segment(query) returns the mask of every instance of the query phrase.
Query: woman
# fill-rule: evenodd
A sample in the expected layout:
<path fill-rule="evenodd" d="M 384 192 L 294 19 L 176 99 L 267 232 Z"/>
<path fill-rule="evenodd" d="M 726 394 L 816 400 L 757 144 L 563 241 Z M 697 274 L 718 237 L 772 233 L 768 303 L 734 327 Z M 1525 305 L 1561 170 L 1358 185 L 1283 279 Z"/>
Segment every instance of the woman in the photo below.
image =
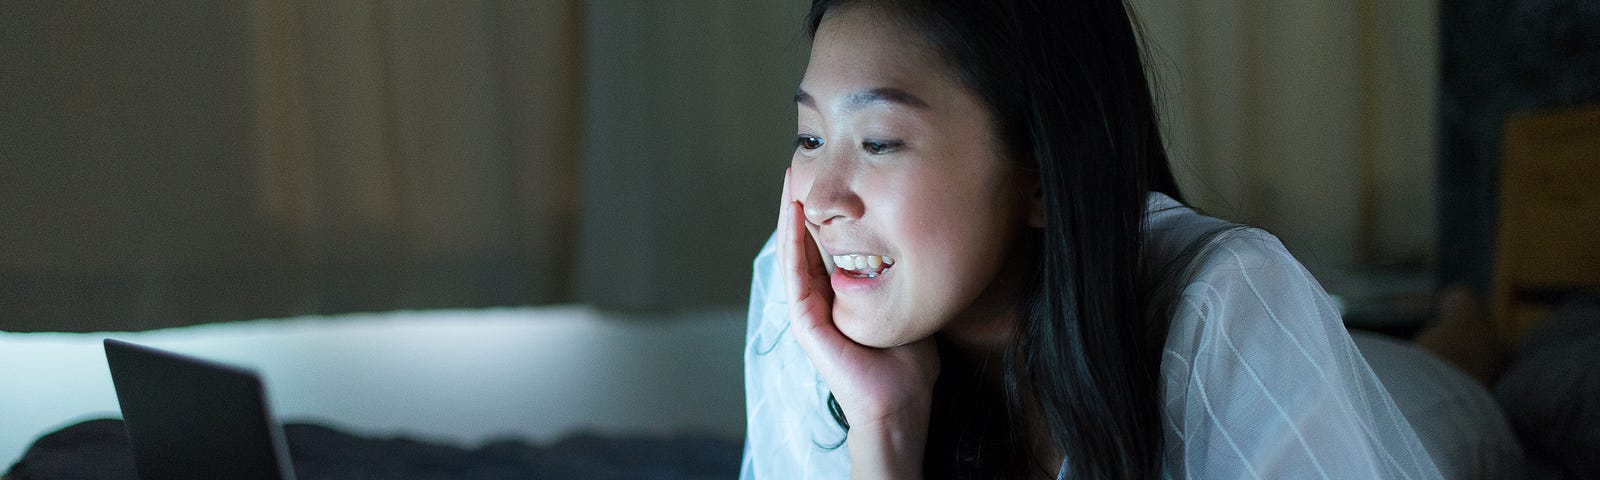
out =
<path fill-rule="evenodd" d="M 774 238 L 756 259 L 746 358 L 748 433 L 744 469 L 745 478 L 843 477 L 1172 478 L 1438 478 L 1412 431 L 1352 345 L 1325 293 L 1274 237 L 1197 214 L 1184 206 L 1168 168 L 1130 14 L 1119 1 L 816 1 L 807 22 L 814 43 L 805 76 L 796 93 L 798 135 Z"/>

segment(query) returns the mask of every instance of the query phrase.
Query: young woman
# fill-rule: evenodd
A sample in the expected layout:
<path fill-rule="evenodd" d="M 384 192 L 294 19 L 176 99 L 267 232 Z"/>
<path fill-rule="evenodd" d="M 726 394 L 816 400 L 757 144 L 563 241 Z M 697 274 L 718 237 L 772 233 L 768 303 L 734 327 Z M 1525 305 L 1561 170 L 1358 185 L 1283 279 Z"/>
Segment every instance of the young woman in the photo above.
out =
<path fill-rule="evenodd" d="M 744 478 L 1158 478 L 1435 478 L 1439 476 L 1411 429 L 1352 344 L 1326 294 L 1273 236 L 1200 215 L 1184 206 L 1168 168 L 1130 14 L 1119 0 L 1017 1 L 816 0 L 807 22 L 813 41 L 810 63 L 795 95 L 798 117 L 796 148 L 784 186 L 777 233 L 756 258 L 746 359 L 748 431 Z"/>

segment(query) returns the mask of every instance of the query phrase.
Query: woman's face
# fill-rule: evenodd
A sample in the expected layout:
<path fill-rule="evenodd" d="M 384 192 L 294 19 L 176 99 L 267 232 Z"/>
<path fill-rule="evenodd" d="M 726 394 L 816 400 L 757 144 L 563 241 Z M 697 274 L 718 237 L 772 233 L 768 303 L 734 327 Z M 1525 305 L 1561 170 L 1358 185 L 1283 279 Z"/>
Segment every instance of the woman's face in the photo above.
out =
<path fill-rule="evenodd" d="M 1005 159 L 991 125 L 990 114 L 978 96 L 963 86 L 924 38 L 868 5 L 830 10 L 816 33 L 807 70 L 796 95 L 798 115 L 797 146 L 792 160 L 791 189 L 803 205 L 808 226 L 831 270 L 834 320 L 843 333 L 860 344 L 884 348 L 909 343 L 939 332 L 979 334 L 992 329 L 989 320 L 1012 313 L 1021 273 L 1028 271 L 1013 246 L 1029 218 L 1034 188 L 1012 160 Z"/>

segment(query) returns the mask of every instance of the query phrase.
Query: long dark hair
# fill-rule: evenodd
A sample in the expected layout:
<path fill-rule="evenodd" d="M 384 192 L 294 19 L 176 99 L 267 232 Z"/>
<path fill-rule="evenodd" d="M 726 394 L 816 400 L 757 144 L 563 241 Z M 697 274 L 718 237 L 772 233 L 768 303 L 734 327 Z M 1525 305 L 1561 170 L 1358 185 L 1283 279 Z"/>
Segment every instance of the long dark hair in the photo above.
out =
<path fill-rule="evenodd" d="M 984 392 L 979 367 L 947 353 L 935 396 L 925 460 L 929 476 L 1010 477 L 1055 476 L 1054 467 L 1040 465 L 1024 433 L 1043 428 L 1066 459 L 1071 478 L 1153 478 L 1160 474 L 1163 443 L 1159 382 L 1160 353 L 1170 309 L 1154 300 L 1172 297 L 1151 291 L 1155 283 L 1143 256 L 1147 192 L 1155 191 L 1183 201 L 1169 168 L 1146 75 L 1137 22 L 1121 0 L 948 0 L 942 1 L 882 0 L 876 1 L 931 42 L 965 86 L 977 93 L 990 109 L 1002 151 L 1038 175 L 1046 225 L 1026 241 L 1038 261 L 1026 280 L 1015 339 L 1005 358 L 1001 392 Z M 854 0 L 815 0 L 806 24 L 813 38 L 827 10 Z M 1041 418 L 1043 425 L 1024 424 L 1025 401 Z M 849 426 L 832 397 L 828 406 L 842 427 Z"/>

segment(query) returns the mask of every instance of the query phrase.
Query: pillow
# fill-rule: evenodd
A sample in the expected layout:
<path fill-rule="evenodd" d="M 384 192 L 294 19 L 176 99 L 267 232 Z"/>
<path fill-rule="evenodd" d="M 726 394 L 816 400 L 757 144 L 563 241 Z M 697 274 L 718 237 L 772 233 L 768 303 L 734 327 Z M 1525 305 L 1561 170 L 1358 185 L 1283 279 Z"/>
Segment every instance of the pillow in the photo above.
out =
<path fill-rule="evenodd" d="M 1540 326 L 1530 332 L 1495 385 L 1495 396 L 1505 408 L 1513 425 L 1535 459 L 1551 463 L 1574 478 L 1600 478 L 1600 352 L 1600 294 L 1584 294 L 1565 302 Z"/>
<path fill-rule="evenodd" d="M 1521 478 L 1524 454 L 1503 413 L 1494 398 L 1482 384 L 1428 351 L 1413 343 L 1374 333 L 1351 331 L 1352 338 L 1417 435 L 1445 479 L 1488 479 Z"/>

